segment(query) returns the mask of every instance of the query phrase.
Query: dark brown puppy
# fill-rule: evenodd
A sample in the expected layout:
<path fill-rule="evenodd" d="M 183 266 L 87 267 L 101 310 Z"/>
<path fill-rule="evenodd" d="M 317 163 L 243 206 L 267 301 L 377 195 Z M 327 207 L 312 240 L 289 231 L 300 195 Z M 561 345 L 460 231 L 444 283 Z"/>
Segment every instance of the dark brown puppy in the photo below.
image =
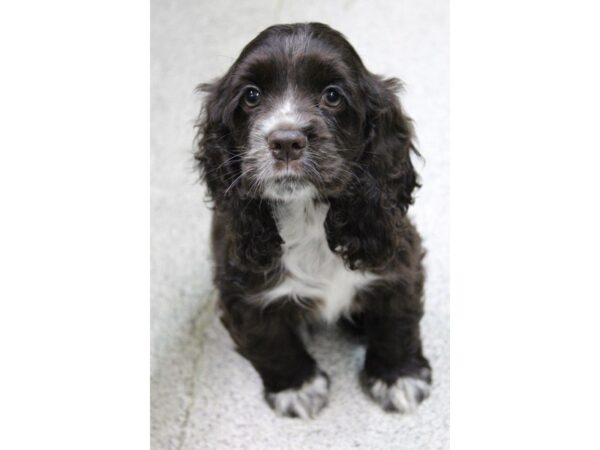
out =
<path fill-rule="evenodd" d="M 199 121 L 197 161 L 214 205 L 213 248 L 216 263 L 215 281 L 219 290 L 224 323 L 242 355 L 252 363 L 263 380 L 266 400 L 280 415 L 312 417 L 327 403 L 329 379 L 304 348 L 299 331 L 306 323 L 348 320 L 365 334 L 368 344 L 362 380 L 368 393 L 387 410 L 410 412 L 430 393 L 431 369 L 422 352 L 419 324 L 423 311 L 423 253 L 420 237 L 406 215 L 418 179 L 411 161 L 413 130 L 395 95 L 400 82 L 371 74 L 342 34 L 321 23 L 270 26 L 246 46 L 228 72 L 214 83 L 200 86 L 208 96 Z"/>

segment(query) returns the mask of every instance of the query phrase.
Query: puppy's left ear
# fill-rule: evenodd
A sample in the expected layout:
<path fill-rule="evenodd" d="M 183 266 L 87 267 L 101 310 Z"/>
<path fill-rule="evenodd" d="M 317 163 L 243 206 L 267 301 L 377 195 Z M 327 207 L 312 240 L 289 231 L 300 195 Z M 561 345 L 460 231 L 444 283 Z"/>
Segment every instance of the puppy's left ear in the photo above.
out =
<path fill-rule="evenodd" d="M 399 208 L 404 215 L 408 208 L 413 202 L 413 191 L 420 186 L 417 175 L 411 160 L 411 154 L 420 156 L 414 144 L 414 130 L 411 119 L 404 113 L 396 94 L 401 88 L 401 82 L 395 78 L 384 80 L 372 75 L 368 89 L 371 93 L 368 100 L 369 104 L 367 116 L 367 147 L 364 155 L 364 160 L 374 178 L 384 197 L 383 201 L 388 202 L 390 207 Z"/>
<path fill-rule="evenodd" d="M 384 79 L 370 74 L 363 80 L 363 91 L 367 93 L 367 107 L 364 148 L 359 160 L 354 163 L 354 181 L 348 188 L 346 194 L 330 200 L 331 206 L 327 222 L 331 248 L 341 254 L 351 268 L 374 268 L 385 265 L 398 249 L 399 228 L 408 208 L 413 201 L 413 191 L 419 186 L 418 177 L 411 160 L 411 154 L 419 155 L 413 142 L 414 136 L 412 122 L 404 113 L 396 95 L 401 83 L 396 79 Z"/>

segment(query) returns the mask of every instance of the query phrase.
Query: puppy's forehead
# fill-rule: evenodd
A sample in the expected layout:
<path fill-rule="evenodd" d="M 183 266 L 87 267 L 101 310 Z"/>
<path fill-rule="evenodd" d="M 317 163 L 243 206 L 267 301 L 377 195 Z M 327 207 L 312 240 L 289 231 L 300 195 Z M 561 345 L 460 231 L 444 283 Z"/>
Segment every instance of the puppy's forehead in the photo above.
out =
<path fill-rule="evenodd" d="M 254 83 L 263 88 L 268 87 L 275 91 L 282 91 L 291 85 L 301 88 L 325 87 L 329 83 L 350 78 L 353 71 L 343 53 L 340 49 L 308 33 L 297 33 L 277 39 L 269 39 L 246 51 L 239 63 L 238 72 L 241 78 L 250 83 Z"/>

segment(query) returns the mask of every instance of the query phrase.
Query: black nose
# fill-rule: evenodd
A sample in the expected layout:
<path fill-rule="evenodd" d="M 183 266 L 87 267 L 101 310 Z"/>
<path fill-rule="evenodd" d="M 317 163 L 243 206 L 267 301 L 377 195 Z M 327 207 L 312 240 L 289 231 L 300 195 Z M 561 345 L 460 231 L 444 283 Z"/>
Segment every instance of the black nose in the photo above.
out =
<path fill-rule="evenodd" d="M 274 157 L 279 160 L 285 161 L 296 160 L 300 158 L 307 145 L 307 138 L 302 132 L 295 130 L 277 130 L 270 133 L 267 140 Z"/>

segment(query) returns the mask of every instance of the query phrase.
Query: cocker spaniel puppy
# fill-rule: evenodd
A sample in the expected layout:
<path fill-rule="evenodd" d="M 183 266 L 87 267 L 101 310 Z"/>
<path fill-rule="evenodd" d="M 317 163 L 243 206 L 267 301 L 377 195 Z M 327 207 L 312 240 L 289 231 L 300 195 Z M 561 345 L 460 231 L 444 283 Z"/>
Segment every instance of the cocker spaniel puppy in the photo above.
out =
<path fill-rule="evenodd" d="M 432 369 L 422 352 L 419 325 L 423 312 L 423 251 L 419 234 L 406 216 L 418 180 L 410 156 L 414 152 L 413 129 L 396 96 L 400 81 L 375 76 L 366 69 L 357 53 L 340 33 L 320 23 L 271 26 L 249 43 L 225 75 L 213 83 L 199 86 L 206 94 L 205 106 L 198 123 L 198 150 L 195 156 L 214 205 L 212 233 L 216 285 L 219 291 L 222 320 L 241 354 L 248 359 L 262 378 L 266 401 L 278 414 L 294 417 L 313 417 L 327 404 L 330 381 L 305 348 L 300 329 L 314 323 L 345 324 L 366 338 L 367 351 L 361 379 L 368 394 L 387 411 L 412 412 L 429 393 Z"/>

